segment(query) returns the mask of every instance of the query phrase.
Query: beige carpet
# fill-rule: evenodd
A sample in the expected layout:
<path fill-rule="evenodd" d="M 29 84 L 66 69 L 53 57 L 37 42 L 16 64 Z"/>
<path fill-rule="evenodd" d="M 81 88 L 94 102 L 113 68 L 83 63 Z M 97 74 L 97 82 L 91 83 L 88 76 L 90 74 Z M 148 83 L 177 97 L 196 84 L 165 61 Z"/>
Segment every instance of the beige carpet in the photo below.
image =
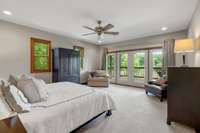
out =
<path fill-rule="evenodd" d="M 128 87 L 116 85 L 111 85 L 108 89 L 102 88 L 98 88 L 104 90 L 110 93 L 110 94 L 113 98 L 115 102 L 117 107 L 117 111 L 113 111 L 113 115 L 111 117 L 107 117 L 107 118 L 103 115 L 90 123 L 78 131 L 78 133 L 195 133 L 192 129 L 183 125 L 176 123 L 172 123 L 171 127 L 166 124 L 167 112 L 167 106 L 166 102 L 161 103 L 157 97 L 151 96 L 146 96 L 146 95 L 143 89 L 140 89 L 132 87 Z"/>

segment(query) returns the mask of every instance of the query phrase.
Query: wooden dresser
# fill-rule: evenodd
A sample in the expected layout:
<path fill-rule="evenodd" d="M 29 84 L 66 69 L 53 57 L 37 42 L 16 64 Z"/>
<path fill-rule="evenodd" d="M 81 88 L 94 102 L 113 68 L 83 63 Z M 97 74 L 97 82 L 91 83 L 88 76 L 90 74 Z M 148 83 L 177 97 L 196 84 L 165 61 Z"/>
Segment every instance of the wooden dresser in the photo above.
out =
<path fill-rule="evenodd" d="M 189 126 L 195 129 L 197 133 L 200 133 L 200 68 L 182 67 L 169 67 L 168 70 L 168 113 L 167 124 L 169 124 L 170 125 L 172 121 L 181 123 Z"/>

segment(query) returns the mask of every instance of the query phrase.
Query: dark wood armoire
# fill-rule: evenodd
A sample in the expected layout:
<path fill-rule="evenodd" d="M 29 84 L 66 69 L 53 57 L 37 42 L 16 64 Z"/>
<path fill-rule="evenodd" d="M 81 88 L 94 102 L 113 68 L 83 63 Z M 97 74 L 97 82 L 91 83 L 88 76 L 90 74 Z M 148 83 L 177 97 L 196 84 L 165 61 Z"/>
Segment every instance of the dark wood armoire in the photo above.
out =
<path fill-rule="evenodd" d="M 179 122 L 183 124 L 187 125 L 195 129 L 197 133 L 200 133 L 200 68 L 182 67 L 169 67 L 168 70 L 168 114 L 167 123 L 170 125 L 172 121 Z"/>
<path fill-rule="evenodd" d="M 52 81 L 55 82 L 69 81 L 72 82 L 80 83 L 80 54 L 79 52 L 72 49 L 58 48 L 56 48 L 52 50 Z"/>

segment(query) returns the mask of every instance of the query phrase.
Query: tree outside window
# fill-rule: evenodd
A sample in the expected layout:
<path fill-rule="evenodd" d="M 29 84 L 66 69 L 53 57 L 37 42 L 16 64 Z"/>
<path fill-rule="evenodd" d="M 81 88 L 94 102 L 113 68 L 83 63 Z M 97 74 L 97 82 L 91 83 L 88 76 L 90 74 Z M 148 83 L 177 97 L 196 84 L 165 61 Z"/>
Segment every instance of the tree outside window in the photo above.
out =
<path fill-rule="evenodd" d="M 114 69 L 115 60 L 114 55 L 110 54 L 111 55 L 107 55 L 107 68 L 108 72 L 112 79 L 113 77 L 114 79 L 115 74 Z"/>
<path fill-rule="evenodd" d="M 153 54 L 153 78 L 156 79 L 157 79 L 161 76 L 162 72 L 162 68 L 163 56 L 162 51 L 154 51 Z"/>
<path fill-rule="evenodd" d="M 83 69 L 84 61 L 84 48 L 79 46 L 74 46 L 73 49 L 80 52 L 80 68 Z"/>
<path fill-rule="evenodd" d="M 145 74 L 145 53 L 143 52 L 138 52 L 134 54 L 133 57 L 133 75 L 135 79 L 144 80 Z"/>
<path fill-rule="evenodd" d="M 128 76 L 128 54 L 126 53 L 120 53 L 120 77 L 125 78 L 129 77 Z"/>

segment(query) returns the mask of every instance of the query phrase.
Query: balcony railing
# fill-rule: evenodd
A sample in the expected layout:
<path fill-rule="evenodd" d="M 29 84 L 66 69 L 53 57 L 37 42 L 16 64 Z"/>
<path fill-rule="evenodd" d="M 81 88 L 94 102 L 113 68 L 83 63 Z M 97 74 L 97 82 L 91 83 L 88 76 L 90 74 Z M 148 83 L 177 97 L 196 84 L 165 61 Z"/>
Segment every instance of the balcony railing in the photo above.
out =
<path fill-rule="evenodd" d="M 114 67 L 108 67 L 108 73 L 111 78 L 113 78 L 115 74 L 114 75 L 115 71 L 114 73 Z"/>
<path fill-rule="evenodd" d="M 128 67 L 120 67 L 120 77 L 128 77 Z"/>
<path fill-rule="evenodd" d="M 135 67 L 134 66 L 133 71 L 134 78 L 144 79 L 145 73 L 145 68 L 143 67 Z M 153 76 L 151 76 L 155 79 L 157 79 L 161 76 L 159 76 L 160 71 L 161 73 L 162 67 L 153 67 Z M 128 77 L 128 67 L 120 67 L 120 77 Z M 108 71 L 110 76 L 114 76 L 114 68 L 108 68 Z"/>
<path fill-rule="evenodd" d="M 133 75 L 134 73 L 134 78 L 144 78 L 145 72 L 145 71 L 144 67 L 134 67 L 133 72 L 134 70 Z M 159 74 L 161 73 L 162 67 L 153 67 L 153 73 L 152 77 L 155 79 L 157 79 L 161 76 Z"/>
<path fill-rule="evenodd" d="M 145 70 L 144 67 L 134 67 L 133 70 L 134 78 L 140 79 L 144 79 Z"/>
<path fill-rule="evenodd" d="M 162 69 L 162 67 L 153 67 L 153 77 L 152 75 L 153 79 L 158 79 L 160 76 Z"/>

